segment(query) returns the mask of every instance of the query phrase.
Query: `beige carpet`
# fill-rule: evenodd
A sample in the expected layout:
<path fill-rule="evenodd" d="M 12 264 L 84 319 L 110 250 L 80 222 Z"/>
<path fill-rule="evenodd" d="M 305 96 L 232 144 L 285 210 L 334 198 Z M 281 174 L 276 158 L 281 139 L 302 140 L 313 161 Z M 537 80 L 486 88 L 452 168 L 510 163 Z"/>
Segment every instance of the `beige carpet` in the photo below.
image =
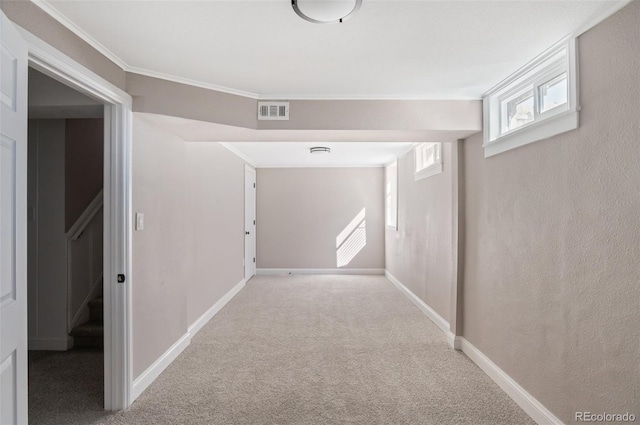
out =
<path fill-rule="evenodd" d="M 240 293 L 203 328 L 184 352 L 127 411 L 95 418 L 79 414 L 78 419 L 67 424 L 379 424 L 529 424 L 533 422 L 509 397 L 463 354 L 453 350 L 447 345 L 445 335 L 383 276 L 307 276 L 273 277 L 254 277 Z"/>

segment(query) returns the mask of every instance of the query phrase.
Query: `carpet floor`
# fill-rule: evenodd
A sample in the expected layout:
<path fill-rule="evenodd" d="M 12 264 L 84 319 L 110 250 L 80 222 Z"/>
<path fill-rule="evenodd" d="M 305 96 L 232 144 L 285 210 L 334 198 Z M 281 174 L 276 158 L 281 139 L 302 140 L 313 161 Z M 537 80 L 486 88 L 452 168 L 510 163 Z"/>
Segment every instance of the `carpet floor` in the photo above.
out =
<path fill-rule="evenodd" d="M 112 414 L 102 413 L 97 417 L 84 411 L 60 421 L 51 410 L 49 423 L 80 424 L 457 424 L 530 424 L 534 423 L 497 385 L 463 354 L 450 348 L 443 333 L 383 276 L 257 276 L 198 333 L 185 350 L 127 411 Z"/>

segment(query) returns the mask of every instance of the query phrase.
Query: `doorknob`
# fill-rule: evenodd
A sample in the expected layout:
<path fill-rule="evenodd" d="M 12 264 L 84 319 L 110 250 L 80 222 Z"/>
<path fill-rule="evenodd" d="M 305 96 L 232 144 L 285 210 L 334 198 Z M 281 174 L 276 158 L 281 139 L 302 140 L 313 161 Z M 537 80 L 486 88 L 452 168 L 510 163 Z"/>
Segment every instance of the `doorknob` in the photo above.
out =
<path fill-rule="evenodd" d="M 245 235 L 249 235 L 251 233 L 249 231 L 245 231 Z"/>

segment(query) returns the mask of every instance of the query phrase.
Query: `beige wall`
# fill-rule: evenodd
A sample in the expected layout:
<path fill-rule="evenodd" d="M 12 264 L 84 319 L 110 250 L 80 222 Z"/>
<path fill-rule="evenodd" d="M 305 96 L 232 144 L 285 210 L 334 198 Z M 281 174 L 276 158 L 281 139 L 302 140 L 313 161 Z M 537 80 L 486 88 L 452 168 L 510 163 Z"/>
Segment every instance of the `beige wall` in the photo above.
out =
<path fill-rule="evenodd" d="M 126 76 L 124 71 L 117 65 L 100 53 L 29 0 L 0 0 L 0 7 L 10 20 L 17 24 L 54 47 L 74 60 L 118 87 L 124 90 Z"/>
<path fill-rule="evenodd" d="M 187 332 L 189 326 L 243 278 L 243 221 L 244 201 L 243 194 L 244 162 L 218 144 L 204 143 L 187 143 L 134 114 L 133 127 L 133 210 L 145 214 L 145 230 L 133 232 L 133 374 L 136 378 Z"/>
<path fill-rule="evenodd" d="M 337 269 L 337 253 L 336 238 L 364 208 L 366 217 L 366 244 L 352 260 L 341 268 L 384 268 L 383 168 L 281 168 L 279 169 L 257 169 L 257 268 L 296 268 Z"/>
<path fill-rule="evenodd" d="M 257 128 L 257 100 L 249 98 L 215 91 L 137 74 L 127 73 L 127 91 L 133 98 L 133 111 L 138 112 L 144 112 L 198 120 L 249 128 Z"/>
<path fill-rule="evenodd" d="M 484 160 L 481 136 L 472 137 L 464 143 L 466 174 L 466 260 L 464 290 L 464 336 L 564 422 L 573 424 L 575 411 L 640 413 L 640 317 L 638 280 L 640 275 L 640 144 L 638 138 L 640 134 L 640 2 L 636 1 L 579 38 L 580 69 L 581 121 L 579 129 L 489 158 Z"/>
<path fill-rule="evenodd" d="M 452 273 L 452 145 L 444 143 L 443 148 L 443 173 L 416 181 L 414 175 L 414 155 L 412 151 L 398 159 L 398 230 L 386 229 L 386 269 L 404 285 L 446 320 L 450 321 Z"/>
<path fill-rule="evenodd" d="M 187 281 L 189 285 L 188 300 L 188 317 L 190 325 L 203 314 L 217 301 L 244 278 L 244 161 L 217 143 L 196 143 L 186 143 L 188 171 L 187 178 L 188 203 L 185 207 L 188 211 L 187 237 L 188 255 L 183 257 L 187 264 Z"/>

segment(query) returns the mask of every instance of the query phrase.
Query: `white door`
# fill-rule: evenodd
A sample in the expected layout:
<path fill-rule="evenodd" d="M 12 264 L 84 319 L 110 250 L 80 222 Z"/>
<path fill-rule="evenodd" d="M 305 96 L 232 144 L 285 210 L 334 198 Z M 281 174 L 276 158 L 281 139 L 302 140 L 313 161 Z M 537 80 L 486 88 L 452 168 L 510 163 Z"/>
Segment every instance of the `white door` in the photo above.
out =
<path fill-rule="evenodd" d="M 27 424 L 27 419 L 27 267 L 26 260 L 27 248 L 26 215 L 27 175 L 27 68 L 28 54 L 27 45 L 5 15 L 0 11 L 1 50 L 0 61 L 0 78 L 1 82 L 0 99 L 1 106 L 0 133 L 0 289 L 0 424 Z"/>
<path fill-rule="evenodd" d="M 245 280 L 249 280 L 256 272 L 256 212 L 256 174 L 255 169 L 249 167 L 245 167 Z"/>

